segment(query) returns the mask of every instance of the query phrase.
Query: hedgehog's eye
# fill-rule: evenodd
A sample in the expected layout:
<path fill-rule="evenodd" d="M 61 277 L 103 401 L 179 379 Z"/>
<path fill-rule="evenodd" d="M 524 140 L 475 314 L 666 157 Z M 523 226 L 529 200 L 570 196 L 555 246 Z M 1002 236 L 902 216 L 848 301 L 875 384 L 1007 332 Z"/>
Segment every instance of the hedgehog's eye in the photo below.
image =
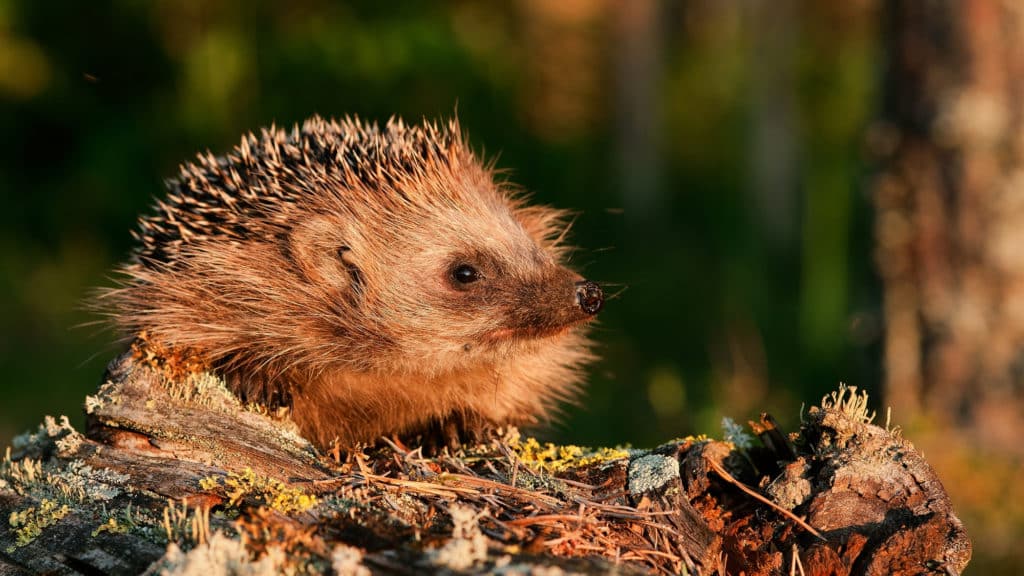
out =
<path fill-rule="evenodd" d="M 469 284 L 477 281 L 480 277 L 478 270 L 469 264 L 460 264 L 453 268 L 451 274 L 453 279 L 460 284 Z"/>

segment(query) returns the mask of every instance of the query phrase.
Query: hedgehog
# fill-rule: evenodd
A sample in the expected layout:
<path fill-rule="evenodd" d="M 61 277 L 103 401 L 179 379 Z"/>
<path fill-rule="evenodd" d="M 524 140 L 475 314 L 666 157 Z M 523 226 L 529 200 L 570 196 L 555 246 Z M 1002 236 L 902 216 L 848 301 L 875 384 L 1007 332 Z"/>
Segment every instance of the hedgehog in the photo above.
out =
<path fill-rule="evenodd" d="M 371 443 L 385 437 L 456 446 L 505 425 L 531 426 L 550 421 L 564 403 L 579 399 L 583 369 L 594 357 L 586 326 L 605 303 L 601 288 L 569 267 L 567 211 L 533 204 L 470 149 L 456 121 L 409 124 L 393 118 L 383 126 L 351 116 L 336 121 L 315 116 L 287 131 L 273 126 L 248 135 L 227 155 L 200 154 L 167 183 L 168 192 L 133 234 L 138 244 L 129 261 L 118 268 L 119 284 L 101 293 L 99 305 L 127 341 L 140 335 L 169 349 L 198 354 L 243 402 L 285 409 L 305 437 L 322 449 Z"/>

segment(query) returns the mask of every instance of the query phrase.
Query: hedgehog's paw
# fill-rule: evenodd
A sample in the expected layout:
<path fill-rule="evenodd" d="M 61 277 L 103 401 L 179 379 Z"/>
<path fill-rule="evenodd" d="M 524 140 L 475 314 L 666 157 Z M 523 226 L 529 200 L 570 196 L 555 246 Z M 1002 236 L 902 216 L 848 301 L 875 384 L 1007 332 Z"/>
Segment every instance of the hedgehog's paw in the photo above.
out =
<path fill-rule="evenodd" d="M 425 425 L 423 429 L 411 434 L 402 435 L 402 440 L 405 445 L 413 448 L 420 447 L 425 455 L 436 455 L 446 448 L 453 452 L 486 442 L 496 437 L 498 427 L 496 423 L 473 412 L 456 412 L 440 418 L 433 419 Z"/>

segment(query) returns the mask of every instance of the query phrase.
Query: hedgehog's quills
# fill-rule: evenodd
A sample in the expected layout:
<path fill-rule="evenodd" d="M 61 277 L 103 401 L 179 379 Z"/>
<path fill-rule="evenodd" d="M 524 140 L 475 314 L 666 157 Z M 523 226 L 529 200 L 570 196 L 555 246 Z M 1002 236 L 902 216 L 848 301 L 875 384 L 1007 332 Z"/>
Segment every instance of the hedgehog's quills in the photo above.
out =
<path fill-rule="evenodd" d="M 393 120 L 382 128 L 350 117 L 339 122 L 315 117 L 288 132 L 272 128 L 247 137 L 226 157 L 203 155 L 184 167 L 153 215 L 141 219 L 134 258 L 119 270 L 125 275 L 120 287 L 103 292 L 99 303 L 129 339 L 142 332 L 165 347 L 198 351 L 244 400 L 287 407 L 305 435 L 324 448 L 337 440 L 343 447 L 389 435 L 450 443 L 489 426 L 533 423 L 549 418 L 560 402 L 576 397 L 582 367 L 591 357 L 583 326 L 604 304 L 600 288 L 567 268 L 563 212 L 519 200 L 463 143 L 457 124 L 408 126 Z"/>

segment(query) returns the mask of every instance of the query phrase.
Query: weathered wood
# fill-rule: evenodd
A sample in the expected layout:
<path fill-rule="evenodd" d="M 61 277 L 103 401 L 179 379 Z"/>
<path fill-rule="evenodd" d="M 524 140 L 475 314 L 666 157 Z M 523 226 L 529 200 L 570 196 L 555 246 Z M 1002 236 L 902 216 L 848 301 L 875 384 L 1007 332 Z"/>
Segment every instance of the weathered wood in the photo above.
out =
<path fill-rule="evenodd" d="M 156 370 L 140 368 L 128 353 L 108 369 L 107 382 L 87 405 L 89 435 L 116 446 L 128 441 L 136 451 L 150 451 L 159 457 L 171 455 L 180 460 L 195 462 L 216 462 L 218 466 L 228 469 L 252 468 L 255 472 L 299 480 L 323 479 L 327 473 L 310 444 L 298 436 L 294 428 L 248 410 L 216 380 L 205 374 L 189 375 L 191 382 L 167 382 L 165 375 Z M 125 436 L 124 431 L 135 433 Z"/>
<path fill-rule="evenodd" d="M 177 374 L 130 353 L 115 362 L 97 396 L 87 399 L 88 435 L 82 435 L 64 421 L 48 419 L 36 434 L 20 437 L 0 473 L 0 573 L 102 574 L 173 573 L 243 564 L 252 572 L 274 573 L 286 570 L 348 573 L 484 573 L 498 569 L 556 567 L 568 572 L 606 573 L 654 570 L 662 572 L 774 574 L 791 572 L 799 562 L 807 574 L 880 574 L 959 573 L 969 560 L 970 544 L 933 472 L 907 441 L 868 422 L 862 397 L 845 388 L 810 411 L 799 435 L 787 438 L 767 416 L 755 429 L 771 448 L 747 447 L 749 439 L 734 437 L 731 442 L 685 439 L 650 450 L 586 449 L 542 444 L 509 431 L 485 444 L 429 458 L 398 445 L 367 448 L 336 459 L 321 456 L 291 429 L 285 414 L 272 416 L 238 403 L 218 380 L 206 374 Z"/>

